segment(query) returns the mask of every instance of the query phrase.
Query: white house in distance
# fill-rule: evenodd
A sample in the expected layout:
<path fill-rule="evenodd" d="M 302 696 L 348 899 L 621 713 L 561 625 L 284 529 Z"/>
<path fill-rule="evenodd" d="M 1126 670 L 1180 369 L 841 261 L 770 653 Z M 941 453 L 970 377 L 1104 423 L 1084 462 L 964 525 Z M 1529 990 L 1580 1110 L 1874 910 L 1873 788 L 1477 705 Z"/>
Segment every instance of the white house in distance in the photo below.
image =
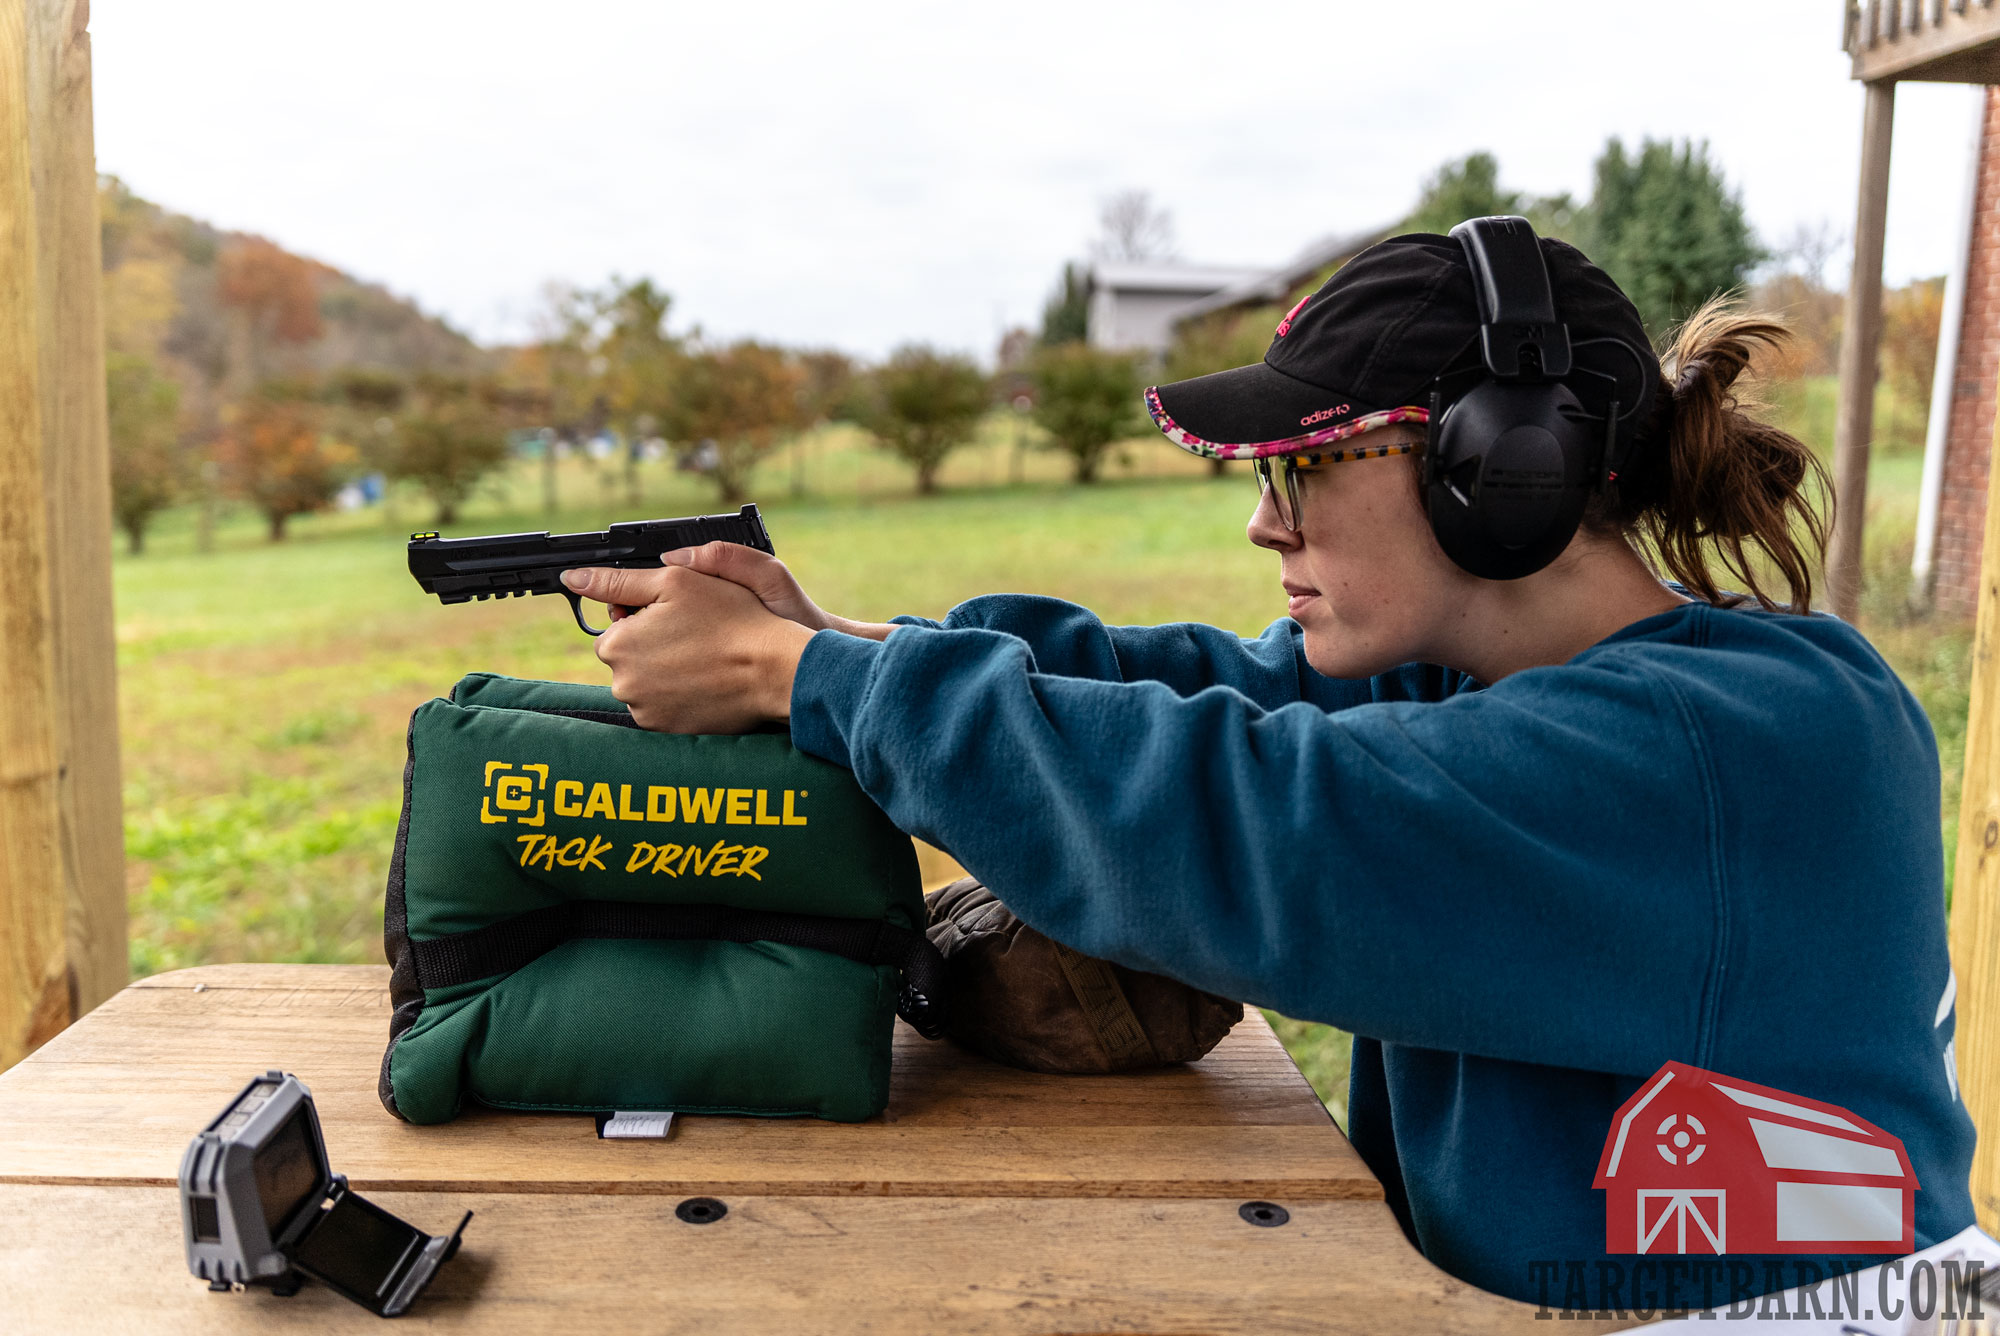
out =
<path fill-rule="evenodd" d="M 1265 274 L 1263 269 L 1201 265 L 1168 261 L 1099 261 L 1089 269 L 1087 335 L 1090 344 L 1108 350 L 1162 353 L 1171 345 L 1178 313 L 1193 303 Z"/>
<path fill-rule="evenodd" d="M 1087 336 L 1091 345 L 1112 350 L 1164 354 L 1173 342 L 1175 329 L 1183 320 L 1217 311 L 1276 302 L 1324 268 L 1342 261 L 1390 233 L 1387 228 L 1320 240 L 1281 266 L 1256 268 L 1190 264 L 1178 261 L 1100 261 L 1089 269 Z"/>

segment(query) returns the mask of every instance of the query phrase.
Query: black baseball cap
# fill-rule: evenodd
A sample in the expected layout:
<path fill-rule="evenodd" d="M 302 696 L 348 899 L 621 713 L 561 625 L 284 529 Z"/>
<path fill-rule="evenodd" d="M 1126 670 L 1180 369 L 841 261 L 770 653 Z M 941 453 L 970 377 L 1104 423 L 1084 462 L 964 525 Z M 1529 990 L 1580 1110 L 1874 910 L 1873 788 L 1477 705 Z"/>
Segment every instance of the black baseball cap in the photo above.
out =
<path fill-rule="evenodd" d="M 1338 440 L 1398 421 L 1425 422 L 1434 383 L 1449 400 L 1484 377 L 1472 270 L 1460 242 L 1438 234 L 1414 233 L 1383 240 L 1354 256 L 1280 322 L 1262 362 L 1147 389 L 1146 404 L 1158 428 L 1178 446 L 1204 457 L 1230 459 L 1326 451 Z M 1568 326 L 1575 363 L 1565 382 L 1589 411 L 1601 413 L 1615 397 L 1624 417 L 1648 410 L 1661 371 L 1636 308 L 1615 282 L 1574 247 L 1554 239 L 1540 238 L 1557 317 Z"/>

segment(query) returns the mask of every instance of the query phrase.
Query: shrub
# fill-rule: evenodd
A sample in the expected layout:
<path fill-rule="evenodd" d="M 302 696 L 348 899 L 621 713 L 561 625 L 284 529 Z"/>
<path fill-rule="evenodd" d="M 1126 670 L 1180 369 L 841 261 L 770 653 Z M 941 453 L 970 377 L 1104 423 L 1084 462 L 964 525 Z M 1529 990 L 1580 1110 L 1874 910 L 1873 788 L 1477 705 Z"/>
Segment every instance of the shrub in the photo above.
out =
<path fill-rule="evenodd" d="M 1142 429 L 1137 361 L 1132 355 L 1112 352 L 1081 343 L 1070 343 L 1038 349 L 1031 368 L 1035 389 L 1034 420 L 1049 436 L 1048 446 L 1072 457 L 1077 483 L 1095 482 L 1102 458 L 1112 443 Z"/>
<path fill-rule="evenodd" d="M 914 466 L 919 494 L 934 493 L 938 469 L 951 451 L 969 439 L 991 402 L 988 378 L 969 357 L 939 352 L 926 346 L 909 345 L 897 350 L 887 363 L 873 371 L 860 405 L 860 423 L 880 445 Z"/>

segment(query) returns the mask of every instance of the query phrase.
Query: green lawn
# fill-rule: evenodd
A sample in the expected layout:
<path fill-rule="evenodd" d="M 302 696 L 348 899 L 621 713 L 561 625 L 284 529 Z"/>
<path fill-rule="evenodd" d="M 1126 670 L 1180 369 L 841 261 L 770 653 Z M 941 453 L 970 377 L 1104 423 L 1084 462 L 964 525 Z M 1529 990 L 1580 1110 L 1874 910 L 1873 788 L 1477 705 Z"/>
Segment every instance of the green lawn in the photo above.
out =
<path fill-rule="evenodd" d="M 403 538 L 431 518 L 415 496 L 398 494 L 387 508 L 301 519 L 285 544 L 267 544 L 258 518 L 240 509 L 223 517 L 214 553 L 195 553 L 192 512 L 166 515 L 142 558 L 120 557 L 115 568 L 134 974 L 227 960 L 379 961 L 380 899 L 397 815 L 405 720 L 413 708 L 471 670 L 599 682 L 605 675 L 561 600 L 546 598 L 445 607 L 418 591 L 403 565 Z M 755 488 L 780 552 L 824 606 L 860 618 L 943 611 L 959 600 L 998 588 L 1052 594 L 1090 605 L 1111 621 L 1200 620 L 1252 633 L 1283 612 L 1272 557 L 1247 545 L 1242 529 L 1255 496 L 1246 469 L 1221 477 L 1155 440 L 1132 442 L 1096 487 L 1068 486 L 1061 460 L 1039 453 L 1016 457 L 1013 420 L 997 417 L 980 444 L 946 466 L 941 496 L 915 499 L 907 472 L 835 427 L 767 465 Z M 1943 745 L 1950 835 L 1963 742 L 1969 634 L 1902 615 L 1918 467 L 1912 454 L 1880 457 L 1871 507 L 1871 566 L 1878 574 L 1865 625 L 1931 711 Z M 599 527 L 612 520 L 717 509 L 708 485 L 657 462 L 643 466 L 636 504 L 621 473 L 572 460 L 562 467 L 560 528 Z M 502 479 L 453 528 L 454 534 L 546 528 L 538 466 L 525 464 Z M 1322 1027 L 1278 1019 L 1280 1033 L 1330 1106 L 1345 1111 L 1346 1037 Z"/>

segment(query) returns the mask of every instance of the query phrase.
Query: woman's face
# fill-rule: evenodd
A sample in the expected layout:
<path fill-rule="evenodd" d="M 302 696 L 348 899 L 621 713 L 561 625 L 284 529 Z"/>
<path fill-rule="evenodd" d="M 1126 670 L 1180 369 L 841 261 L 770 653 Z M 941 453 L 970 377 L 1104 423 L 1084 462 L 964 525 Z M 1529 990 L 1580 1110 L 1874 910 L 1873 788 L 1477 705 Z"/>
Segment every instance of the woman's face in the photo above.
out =
<path fill-rule="evenodd" d="M 1467 576 L 1442 553 L 1423 513 L 1409 455 L 1392 455 L 1318 465 L 1299 473 L 1300 523 L 1296 533 L 1285 528 L 1269 492 L 1262 495 L 1246 530 L 1251 542 L 1279 553 L 1281 582 L 1288 597 L 1288 612 L 1303 628 L 1306 659 L 1322 675 L 1344 678 L 1367 677 L 1432 655 L 1464 599 Z M 1368 446 L 1421 442 L 1421 432 L 1394 425 L 1369 434 Z M 1282 487 L 1282 472 L 1274 467 L 1274 477 Z"/>

